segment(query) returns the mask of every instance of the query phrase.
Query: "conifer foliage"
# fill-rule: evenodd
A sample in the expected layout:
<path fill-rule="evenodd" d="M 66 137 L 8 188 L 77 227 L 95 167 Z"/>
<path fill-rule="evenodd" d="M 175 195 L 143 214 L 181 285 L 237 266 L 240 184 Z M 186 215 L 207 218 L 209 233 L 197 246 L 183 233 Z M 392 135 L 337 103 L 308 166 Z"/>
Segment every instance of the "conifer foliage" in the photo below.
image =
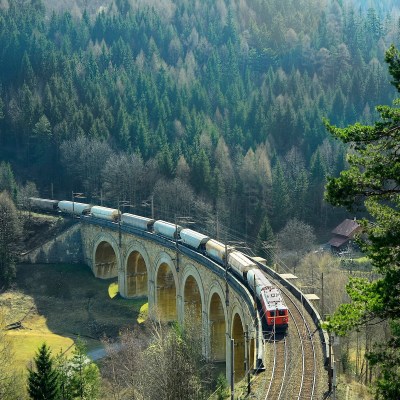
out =
<path fill-rule="evenodd" d="M 28 391 L 29 395 L 32 400 L 52 400 L 59 399 L 60 394 L 59 379 L 59 375 L 53 364 L 53 359 L 51 356 L 51 351 L 47 345 L 43 343 L 34 359 L 35 369 L 30 369 L 28 379 Z"/>
<path fill-rule="evenodd" d="M 21 229 L 16 208 L 7 191 L 5 191 L 0 193 L 0 288 L 8 286 L 11 282 L 15 275 L 15 270 L 16 250 L 15 245 Z"/>
<path fill-rule="evenodd" d="M 348 156 L 349 168 L 342 172 L 339 178 L 330 178 L 327 187 L 327 198 L 332 204 L 344 206 L 348 208 L 361 207 L 368 211 L 370 218 L 362 223 L 368 239 L 360 243 L 379 274 L 379 278 L 370 282 L 365 279 L 355 278 L 350 280 L 347 289 L 352 303 L 341 305 L 327 326 L 333 331 L 342 335 L 356 328 L 386 322 L 390 325 L 391 335 L 372 349 L 366 355 L 371 365 L 377 367 L 378 377 L 376 384 L 376 399 L 400 399 L 400 309 L 399 305 L 400 291 L 400 139 L 400 114 L 398 99 L 393 107 L 385 106 L 376 107 L 382 119 L 370 127 L 358 123 L 349 127 L 341 129 L 327 124 L 328 131 L 344 142 L 352 144 L 352 153 Z M 393 78 L 392 83 L 400 93 L 400 52 L 392 45 L 386 53 L 386 60 L 389 65 L 389 71 Z"/>

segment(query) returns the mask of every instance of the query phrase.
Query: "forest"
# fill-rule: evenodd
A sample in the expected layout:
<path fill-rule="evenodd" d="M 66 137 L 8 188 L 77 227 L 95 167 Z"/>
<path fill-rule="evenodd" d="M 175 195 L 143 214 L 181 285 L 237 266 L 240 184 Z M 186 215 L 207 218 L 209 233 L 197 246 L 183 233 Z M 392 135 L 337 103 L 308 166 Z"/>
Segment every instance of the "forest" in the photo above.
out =
<path fill-rule="evenodd" d="M 120 0 L 103 4 L 75 2 L 66 10 L 62 3 L 37 0 L 2 0 L 0 4 L 0 157 L 3 177 L 8 167 L 15 177 L 20 191 L 29 192 L 33 182 L 42 197 L 71 198 L 71 192 L 82 192 L 89 202 L 116 205 L 119 199 L 127 200 L 138 214 L 149 214 L 149 199 L 153 199 L 157 217 L 172 220 L 177 213 L 189 216 L 218 236 L 219 224 L 239 233 L 246 239 L 256 237 L 263 222 L 278 233 L 290 219 L 295 218 L 313 226 L 323 238 L 345 213 L 330 206 L 322 199 L 327 176 L 336 176 L 346 165 L 345 146 L 331 137 L 323 125 L 323 117 L 340 127 L 358 121 L 369 123 L 376 119 L 375 104 L 390 104 L 395 96 L 384 61 L 385 50 L 400 39 L 399 9 L 391 1 L 375 8 L 360 7 L 365 2 L 302 0 L 279 2 L 271 0 L 136 1 Z M 0 183 L 0 189 L 7 189 L 4 178 Z"/>

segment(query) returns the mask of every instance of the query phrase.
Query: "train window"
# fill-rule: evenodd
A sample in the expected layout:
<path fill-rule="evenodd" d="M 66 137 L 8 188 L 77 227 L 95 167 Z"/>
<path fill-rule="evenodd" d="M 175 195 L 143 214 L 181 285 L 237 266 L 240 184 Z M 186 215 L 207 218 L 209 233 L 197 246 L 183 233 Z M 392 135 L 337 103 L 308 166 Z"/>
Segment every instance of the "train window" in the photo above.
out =
<path fill-rule="evenodd" d="M 286 311 L 284 310 L 279 310 L 279 315 L 281 316 L 285 316 L 286 315 Z"/>
<path fill-rule="evenodd" d="M 270 317 L 274 317 L 275 315 L 275 311 L 270 311 Z"/>

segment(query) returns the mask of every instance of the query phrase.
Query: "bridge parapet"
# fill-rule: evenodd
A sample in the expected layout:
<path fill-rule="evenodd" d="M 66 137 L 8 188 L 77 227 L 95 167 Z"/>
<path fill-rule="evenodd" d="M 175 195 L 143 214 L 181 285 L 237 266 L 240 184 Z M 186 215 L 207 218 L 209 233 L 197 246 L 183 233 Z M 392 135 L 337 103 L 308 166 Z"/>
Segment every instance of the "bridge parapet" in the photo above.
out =
<path fill-rule="evenodd" d="M 91 217 L 82 217 L 81 224 L 82 247 L 86 264 L 90 266 L 95 276 L 103 279 L 118 278 L 119 291 L 122 297 L 131 298 L 144 296 L 148 298 L 149 313 L 165 321 L 177 320 L 182 324 L 188 323 L 186 316 L 190 307 L 194 314 L 189 323 L 197 323 L 202 327 L 204 339 L 204 352 L 210 357 L 226 363 L 227 378 L 231 374 L 231 338 L 235 338 L 235 367 L 237 380 L 243 378 L 245 362 L 254 368 L 257 358 L 257 352 L 262 346 L 261 324 L 254 303 L 252 295 L 236 276 L 226 273 L 224 268 L 196 251 L 150 232 Z"/>

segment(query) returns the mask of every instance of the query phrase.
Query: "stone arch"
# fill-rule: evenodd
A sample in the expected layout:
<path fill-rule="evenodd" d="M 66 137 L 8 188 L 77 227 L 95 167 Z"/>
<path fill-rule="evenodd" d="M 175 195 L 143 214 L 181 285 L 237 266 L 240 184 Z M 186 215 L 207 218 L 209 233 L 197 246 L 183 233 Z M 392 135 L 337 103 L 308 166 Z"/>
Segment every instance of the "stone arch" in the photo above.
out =
<path fill-rule="evenodd" d="M 180 298 L 183 300 L 179 312 L 183 319 L 184 324 L 187 318 L 195 318 L 197 323 L 202 330 L 203 328 L 203 317 L 205 300 L 204 297 L 204 286 L 200 275 L 197 269 L 193 265 L 189 264 L 185 266 L 185 267 L 180 290 Z"/>
<path fill-rule="evenodd" d="M 209 347 L 210 351 L 209 356 L 216 362 L 226 362 L 227 352 L 228 322 L 224 291 L 218 283 L 215 283 L 211 288 L 209 293 L 208 312 L 208 317 L 209 337 L 210 343 Z"/>
<path fill-rule="evenodd" d="M 96 278 L 107 279 L 117 277 L 120 264 L 120 254 L 118 246 L 115 240 L 112 235 L 105 233 L 100 233 L 94 242 L 93 251 L 93 259 L 94 261 L 93 265 L 92 270 Z"/>
<path fill-rule="evenodd" d="M 174 262 L 170 256 L 166 253 L 162 252 L 157 259 L 154 278 L 155 286 L 155 308 L 160 320 L 164 322 L 177 321 L 177 292 L 178 284 L 177 286 L 178 279 Z"/>
<path fill-rule="evenodd" d="M 246 373 L 245 369 L 246 353 L 245 327 L 243 326 L 245 320 L 241 310 L 239 307 L 235 306 L 232 313 L 231 318 L 231 338 L 234 339 L 234 360 L 235 382 L 237 382 L 243 379 Z"/>
<path fill-rule="evenodd" d="M 131 298 L 134 297 L 142 297 L 150 295 L 149 294 L 150 261 L 147 251 L 139 242 L 135 241 L 128 249 L 126 253 L 125 264 L 125 297 Z"/>

